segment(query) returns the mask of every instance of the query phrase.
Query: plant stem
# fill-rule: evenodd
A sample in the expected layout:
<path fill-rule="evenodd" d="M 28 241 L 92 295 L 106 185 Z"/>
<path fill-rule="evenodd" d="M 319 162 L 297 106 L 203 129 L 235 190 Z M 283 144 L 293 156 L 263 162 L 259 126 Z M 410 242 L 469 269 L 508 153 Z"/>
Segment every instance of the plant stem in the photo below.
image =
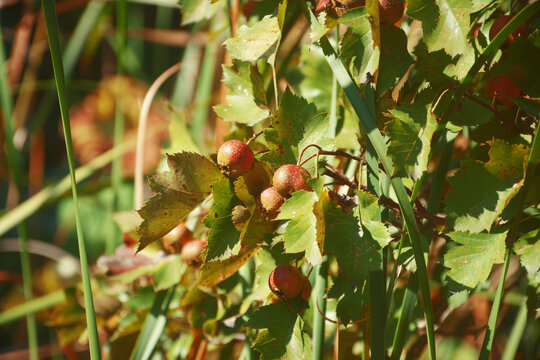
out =
<path fill-rule="evenodd" d="M 95 315 L 86 249 L 79 212 L 75 171 L 75 164 L 72 143 L 69 114 L 69 108 L 64 73 L 58 25 L 54 0 L 42 0 L 43 11 L 45 16 L 46 26 L 51 56 L 52 60 L 60 107 L 70 174 L 76 226 L 81 267 L 85 307 L 91 359 L 101 360 L 101 355 Z"/>
<path fill-rule="evenodd" d="M 504 351 L 501 360 L 512 360 L 516 358 L 516 354 L 522 337 L 527 324 L 527 302 L 526 298 L 525 298 L 519 308 L 514 325 L 511 331 L 510 336 L 507 342 L 506 342 Z"/>
<path fill-rule="evenodd" d="M 18 192 L 19 202 L 23 194 L 22 176 L 20 167 L 22 163 L 22 157 L 15 147 L 13 141 L 15 132 L 13 120 L 13 106 L 5 70 L 6 64 L 3 43 L 0 46 L 0 88 L 2 111 L 4 127 L 4 133 L 7 146 L 8 169 L 14 185 Z M 26 223 L 22 221 L 17 225 L 20 248 L 20 255 L 21 269 L 23 280 L 23 290 L 26 302 L 31 301 L 33 297 L 32 284 L 32 275 L 30 259 L 28 251 L 28 237 Z M 30 359 L 34 360 L 38 360 L 38 345 L 37 326 L 35 318 L 33 314 L 29 312 L 26 316 L 28 342 L 29 346 Z M 2 26 L 0 22 L 0 38 L 2 38 Z"/>
<path fill-rule="evenodd" d="M 118 0 L 116 3 L 116 15 L 117 73 L 120 76 L 124 74 L 124 64 L 126 44 L 127 18 L 127 5 L 126 0 Z M 122 97 L 125 90 L 120 88 L 121 82 L 116 82 L 115 97 L 115 114 L 113 140 L 114 146 L 117 146 L 121 141 L 124 134 L 125 124 L 125 120 L 122 107 Z M 111 214 L 120 209 L 117 208 L 119 195 L 122 184 L 122 157 L 117 157 L 112 161 L 111 176 L 111 180 L 112 192 L 109 205 Z M 110 223 L 111 227 L 109 235 L 106 239 L 106 254 L 111 255 L 114 253 L 119 233 L 111 217 Z"/>
<path fill-rule="evenodd" d="M 323 359 L 324 352 L 325 328 L 325 319 L 323 315 L 326 314 L 326 300 L 323 296 L 322 302 L 318 303 L 319 294 L 327 288 L 328 274 L 328 269 L 329 263 L 328 256 L 324 256 L 322 261 L 315 269 L 315 284 L 312 299 L 314 304 L 313 319 L 313 345 L 312 360 L 319 360 Z"/>

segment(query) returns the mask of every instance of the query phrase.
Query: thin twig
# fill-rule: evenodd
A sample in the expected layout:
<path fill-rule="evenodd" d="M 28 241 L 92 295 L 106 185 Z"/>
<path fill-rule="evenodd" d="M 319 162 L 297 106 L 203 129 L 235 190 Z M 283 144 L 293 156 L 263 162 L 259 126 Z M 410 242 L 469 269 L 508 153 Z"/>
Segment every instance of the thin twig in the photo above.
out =
<path fill-rule="evenodd" d="M 156 79 L 147 92 L 144 98 L 139 118 L 137 138 L 136 156 L 135 163 L 135 208 L 138 209 L 143 206 L 143 169 L 145 137 L 144 134 L 146 130 L 146 126 L 149 113 L 152 102 L 158 90 L 164 82 L 181 68 L 181 61 L 168 69 L 164 72 Z"/>

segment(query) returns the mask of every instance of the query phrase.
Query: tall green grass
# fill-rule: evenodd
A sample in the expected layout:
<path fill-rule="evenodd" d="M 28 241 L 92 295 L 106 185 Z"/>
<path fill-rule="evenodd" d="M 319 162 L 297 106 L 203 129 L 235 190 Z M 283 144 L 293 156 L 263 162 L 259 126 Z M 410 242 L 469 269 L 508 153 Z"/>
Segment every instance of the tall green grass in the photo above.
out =
<path fill-rule="evenodd" d="M 74 203 L 74 213 L 77 232 L 82 278 L 87 326 L 89 341 L 90 356 L 93 360 L 101 359 L 101 354 L 94 307 L 89 269 L 84 238 L 79 210 L 77 191 L 77 185 L 75 173 L 75 164 L 71 134 L 69 114 L 69 102 L 67 96 L 67 91 L 65 81 L 61 47 L 54 0 L 42 0 L 43 12 L 44 12 L 49 45 L 52 61 L 60 108 L 64 133 L 67 156 L 69 167 L 72 191 L 72 195 Z"/>
<path fill-rule="evenodd" d="M 15 126 L 13 122 L 13 107 L 11 95 L 7 79 L 4 49 L 2 44 L 0 48 L 0 97 L 4 127 L 4 131 L 7 147 L 8 167 L 12 182 L 17 190 L 19 199 L 22 198 L 24 190 L 21 167 L 23 163 L 21 155 L 14 145 L 13 139 L 15 134 Z M 28 251 L 28 241 L 27 228 L 25 222 L 21 221 L 17 225 L 20 247 L 20 258 L 23 281 L 23 289 L 26 302 L 33 300 L 32 282 L 32 274 L 30 261 L 30 257 Z M 30 357 L 33 360 L 38 360 L 38 347 L 37 326 L 34 314 L 26 314 L 28 341 L 29 345 Z M 2 37 L 2 28 L 0 22 L 0 40 Z"/>

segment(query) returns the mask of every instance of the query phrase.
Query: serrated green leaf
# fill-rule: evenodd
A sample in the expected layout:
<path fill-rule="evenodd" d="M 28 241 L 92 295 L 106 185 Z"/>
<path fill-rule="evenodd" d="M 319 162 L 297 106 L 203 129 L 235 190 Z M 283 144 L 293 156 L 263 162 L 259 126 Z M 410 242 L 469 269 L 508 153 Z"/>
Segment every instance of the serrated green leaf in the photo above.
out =
<path fill-rule="evenodd" d="M 413 18 L 422 21 L 422 27 L 424 40 L 430 51 L 436 51 L 444 48 L 449 55 L 453 56 L 470 52 L 472 49 L 467 40 L 467 35 L 470 25 L 471 2 L 468 0 L 409 0 L 407 3 L 407 14 Z"/>
<path fill-rule="evenodd" d="M 200 285 L 206 287 L 212 287 L 231 276 L 248 261 L 250 257 L 254 255 L 260 247 L 264 239 L 264 234 L 268 233 L 272 233 L 275 227 L 275 223 L 266 221 L 262 215 L 255 207 L 249 210 L 252 215 L 246 226 L 240 236 L 240 249 L 238 253 L 224 260 L 216 260 L 203 263 L 201 270 L 201 275 L 199 281 Z"/>
<path fill-rule="evenodd" d="M 359 320 L 364 302 L 364 298 L 361 289 L 358 289 L 356 284 L 342 274 L 340 274 L 335 281 L 334 284 L 328 293 L 328 297 L 338 299 L 338 303 L 336 307 L 336 312 L 341 324 L 346 325 L 351 322 Z"/>
<path fill-rule="evenodd" d="M 274 54 L 280 38 L 281 32 L 277 17 L 268 15 L 251 27 L 243 25 L 238 29 L 238 33 L 236 37 L 226 40 L 224 44 L 231 53 L 233 57 L 240 60 L 254 62 L 261 58 L 269 58 Z"/>
<path fill-rule="evenodd" d="M 359 205 L 357 208 L 358 215 L 363 225 L 368 231 L 373 239 L 378 243 L 381 248 L 384 248 L 392 239 L 387 227 L 384 223 L 374 220 L 377 216 L 379 208 L 378 198 L 366 191 L 357 191 Z"/>
<path fill-rule="evenodd" d="M 326 114 L 317 114 L 317 110 L 314 104 L 309 103 L 303 98 L 293 95 L 288 88 L 282 96 L 278 110 L 272 115 L 272 128 L 265 129 L 264 133 L 270 152 L 263 155 L 262 158 L 275 166 L 289 163 L 296 163 L 297 158 L 302 148 L 311 144 L 316 144 L 324 149 L 328 149 L 332 147 L 333 140 L 327 137 L 329 125 Z M 309 149 L 304 155 L 304 159 L 316 151 L 316 149 Z"/>
<path fill-rule="evenodd" d="M 248 322 L 248 326 L 257 329 L 267 329 L 260 332 L 257 338 L 253 344 L 253 348 L 261 353 L 263 359 L 268 359 L 268 360 L 280 358 L 291 359 L 299 359 L 311 352 L 309 339 L 302 329 L 302 319 L 298 316 L 298 312 L 302 309 L 302 303 L 290 300 L 264 306 L 252 314 Z"/>
<path fill-rule="evenodd" d="M 380 53 L 379 48 L 374 46 L 368 12 L 364 7 L 348 11 L 340 17 L 339 22 L 347 26 L 348 28 L 341 41 L 341 49 L 340 58 L 346 59 L 354 64 L 355 68 L 354 75 L 359 77 L 359 82 L 364 83 L 367 79 L 367 73 L 374 75 L 378 68 L 379 64 L 379 57 Z"/>
<path fill-rule="evenodd" d="M 475 233 L 490 229 L 494 220 L 498 217 L 513 197 L 517 194 L 523 183 L 524 164 L 530 148 L 523 145 L 514 145 L 498 140 L 488 142 L 491 146 L 489 153 L 490 160 L 486 163 L 472 160 L 463 160 L 461 170 L 448 180 L 453 189 L 446 195 L 446 213 L 450 220 L 454 222 L 454 228 L 458 231 L 468 231 Z"/>
<path fill-rule="evenodd" d="M 330 199 L 328 195 L 322 195 L 325 220 L 325 239 L 324 246 L 325 250 L 336 256 L 338 262 L 346 276 L 354 281 L 358 281 L 364 278 L 371 271 L 378 269 L 381 261 L 378 244 L 371 236 L 369 231 L 364 227 L 360 227 L 360 219 L 352 214 L 345 214 L 337 203 Z"/>
<path fill-rule="evenodd" d="M 322 261 L 322 251 L 324 240 L 324 216 L 321 203 L 318 197 L 314 192 L 298 191 L 291 196 L 281 207 L 281 212 L 276 219 L 285 220 L 290 219 L 284 231 L 283 238 L 287 253 L 296 253 L 305 251 L 306 259 L 310 264 L 314 266 Z"/>
<path fill-rule="evenodd" d="M 240 233 L 236 228 L 232 221 L 232 212 L 234 207 L 238 205 L 242 205 L 242 202 L 235 196 L 233 183 L 230 179 L 225 178 L 215 183 L 212 190 L 214 203 L 210 212 L 204 219 L 205 226 L 210 229 L 207 240 L 208 242 L 206 253 L 205 262 L 222 256 L 228 251 L 232 250 L 238 242 L 240 238 Z"/>
<path fill-rule="evenodd" d="M 490 273 L 493 265 L 504 261 L 505 251 L 505 241 L 507 232 L 490 234 L 484 233 L 474 234 L 466 232 L 454 232 L 447 235 L 453 240 L 460 245 L 456 246 L 445 254 L 444 259 L 444 263 L 446 267 L 450 268 L 448 275 L 457 282 L 473 289 L 477 284 L 486 280 Z"/>
<path fill-rule="evenodd" d="M 537 229 L 521 236 L 518 242 L 514 246 L 514 250 L 520 257 L 520 261 L 523 267 L 527 270 L 528 276 L 532 283 L 536 284 L 540 284 L 540 230 Z"/>
<path fill-rule="evenodd" d="M 151 188 L 156 194 L 151 197 L 138 212 L 143 221 L 137 230 L 140 239 L 138 251 L 140 251 L 153 242 L 169 232 L 177 225 L 197 206 L 211 193 L 213 184 L 224 177 L 217 166 L 207 158 L 199 154 L 187 152 L 182 152 L 166 156 L 168 164 L 170 170 L 156 175 L 150 181 Z"/>
<path fill-rule="evenodd" d="M 259 90 L 264 88 L 260 74 L 246 62 L 241 62 L 237 61 L 232 67 L 223 66 L 223 83 L 231 90 L 226 96 L 227 105 L 218 105 L 214 107 L 216 114 L 227 121 L 242 123 L 247 124 L 251 126 L 265 119 L 269 116 L 269 111 L 258 105 L 267 105 L 265 95 Z"/>
<path fill-rule="evenodd" d="M 431 140 L 437 125 L 435 118 L 431 115 L 431 110 L 421 105 L 415 105 L 408 106 L 401 106 L 389 112 L 395 118 L 387 124 L 385 132 L 392 140 L 388 148 L 388 155 L 392 158 L 394 166 L 394 175 L 405 177 L 411 176 L 415 179 L 420 178 L 426 169 L 431 149 Z"/>

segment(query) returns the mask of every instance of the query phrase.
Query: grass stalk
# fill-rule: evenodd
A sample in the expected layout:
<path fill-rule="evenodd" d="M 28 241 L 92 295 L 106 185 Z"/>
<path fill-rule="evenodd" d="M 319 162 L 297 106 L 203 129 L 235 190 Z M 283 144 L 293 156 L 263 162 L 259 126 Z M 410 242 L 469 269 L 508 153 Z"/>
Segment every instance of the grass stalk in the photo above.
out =
<path fill-rule="evenodd" d="M 204 145 L 203 136 L 204 127 L 206 123 L 209 111 L 209 107 L 211 100 L 213 81 L 214 83 L 215 68 L 220 42 L 218 38 L 215 38 L 207 43 L 204 54 L 200 70 L 199 78 L 195 92 L 195 104 L 190 126 L 191 133 L 196 142 L 203 143 Z"/>
<path fill-rule="evenodd" d="M 69 106 L 65 81 L 61 47 L 58 25 L 54 0 L 42 0 L 43 12 L 44 12 L 47 32 L 60 108 L 70 174 L 76 226 L 81 267 L 85 309 L 89 342 L 89 347 L 91 359 L 101 359 L 100 347 L 95 314 L 86 248 L 79 211 L 77 192 L 77 185 L 75 173 L 75 164 L 72 143 L 69 114 Z"/>
<path fill-rule="evenodd" d="M 84 48 L 87 43 L 87 39 L 89 35 L 94 29 L 97 22 L 102 13 L 107 2 L 95 0 L 89 3 L 81 15 L 71 37 L 65 47 L 63 55 L 64 67 L 64 74 L 66 79 L 71 78 L 73 72 L 76 64 Z M 48 119 L 55 103 L 56 94 L 52 91 L 48 91 L 38 105 L 30 125 L 30 132 L 34 132 L 40 130 Z"/>
<path fill-rule="evenodd" d="M 0 47 L 0 97 L 4 127 L 4 131 L 7 148 L 8 167 L 12 183 L 17 189 L 19 200 L 23 195 L 22 175 L 21 171 L 22 157 L 15 147 L 13 140 L 15 132 L 15 126 L 13 122 L 13 107 L 12 100 L 7 78 L 4 48 L 2 43 Z M 22 220 L 17 227 L 20 246 L 20 255 L 21 269 L 23 281 L 23 290 L 26 302 L 31 301 L 33 297 L 32 284 L 32 275 L 30 259 L 28 248 L 28 237 L 26 223 Z M 38 360 L 38 340 L 36 319 L 32 313 L 26 314 L 27 331 L 30 359 L 33 360 Z M 0 38 L 2 38 L 2 26 L 0 22 Z"/>
<path fill-rule="evenodd" d="M 504 291 L 505 281 L 509 265 L 512 252 L 512 247 L 519 233 L 519 228 L 528 192 L 530 188 L 535 169 L 540 155 L 540 125 L 537 125 L 536 131 L 533 139 L 532 148 L 528 158 L 524 179 L 524 182 L 519 194 L 516 216 L 507 236 L 507 247 L 503 271 L 501 275 L 496 293 L 491 310 L 484 339 L 479 357 L 480 360 L 485 360 L 489 359 L 497 324 L 497 320 L 501 305 Z"/>
<path fill-rule="evenodd" d="M 387 316 L 386 315 L 386 301 L 385 303 L 386 283 L 385 274 L 383 270 L 385 269 L 385 261 L 382 261 L 380 268 L 369 273 L 368 283 L 369 293 L 369 314 L 370 318 L 369 325 L 369 337 L 370 341 L 371 357 L 375 359 L 383 359 L 385 355 L 384 337 Z M 367 189 L 372 193 L 381 195 L 380 178 L 381 174 L 378 167 L 377 153 L 370 139 L 366 139 L 366 159 L 369 159 L 369 165 L 367 168 Z M 364 88 L 364 97 L 370 114 L 374 117 L 375 113 L 375 92 L 371 84 L 367 84 Z M 381 212 L 379 211 L 377 215 L 377 220 L 381 220 Z M 379 251 L 382 259 L 383 252 Z"/>
<path fill-rule="evenodd" d="M 171 301 L 176 291 L 177 285 L 174 286 L 166 290 L 158 291 L 155 295 L 153 303 L 150 311 L 147 315 L 142 329 L 136 342 L 135 347 L 130 359 L 133 360 L 145 360 L 150 358 L 167 322 L 167 315 Z"/>
<path fill-rule="evenodd" d="M 24 303 L 6 310 L 0 314 L 0 326 L 4 325 L 29 315 L 55 306 L 65 301 L 66 297 L 64 290 L 59 290 L 37 298 L 32 299 Z"/>
<path fill-rule="evenodd" d="M 527 301 L 525 297 L 520 306 L 515 322 L 507 342 L 506 342 L 504 351 L 501 360 L 512 360 L 516 358 L 516 354 L 524 332 L 527 324 Z"/>
<path fill-rule="evenodd" d="M 402 307 L 400 313 L 400 317 L 397 324 L 392 346 L 392 350 L 390 360 L 399 360 L 401 356 L 402 350 L 405 344 L 408 333 L 409 319 L 415 306 L 417 297 L 416 293 L 417 291 L 417 284 L 416 275 L 412 274 L 409 279 L 409 283 L 406 290 Z"/>
<path fill-rule="evenodd" d="M 117 47 L 116 52 L 117 60 L 116 67 L 117 75 L 124 75 L 124 61 L 126 45 L 127 19 L 127 4 L 126 0 L 118 0 L 116 3 L 116 41 Z M 112 192 L 110 200 L 109 209 L 111 215 L 118 210 L 117 206 L 122 184 L 122 157 L 118 157 L 113 160 L 111 170 L 111 180 Z M 122 95 L 125 89 L 117 88 L 115 91 L 116 97 L 113 139 L 114 146 L 117 146 L 121 141 L 124 134 L 125 126 L 125 119 L 122 107 Z M 110 224 L 111 228 L 108 236 L 106 239 L 106 244 L 105 251 L 107 255 L 112 255 L 115 250 L 119 233 L 117 228 L 111 216 Z"/>
<path fill-rule="evenodd" d="M 323 360 L 325 339 L 325 319 L 324 315 L 326 314 L 326 300 L 323 296 L 322 301 L 318 301 L 320 293 L 324 292 L 327 287 L 328 279 L 328 271 L 329 263 L 328 256 L 324 256 L 322 261 L 315 269 L 315 282 L 312 297 L 314 309 L 313 314 L 313 341 L 312 360 Z"/>

